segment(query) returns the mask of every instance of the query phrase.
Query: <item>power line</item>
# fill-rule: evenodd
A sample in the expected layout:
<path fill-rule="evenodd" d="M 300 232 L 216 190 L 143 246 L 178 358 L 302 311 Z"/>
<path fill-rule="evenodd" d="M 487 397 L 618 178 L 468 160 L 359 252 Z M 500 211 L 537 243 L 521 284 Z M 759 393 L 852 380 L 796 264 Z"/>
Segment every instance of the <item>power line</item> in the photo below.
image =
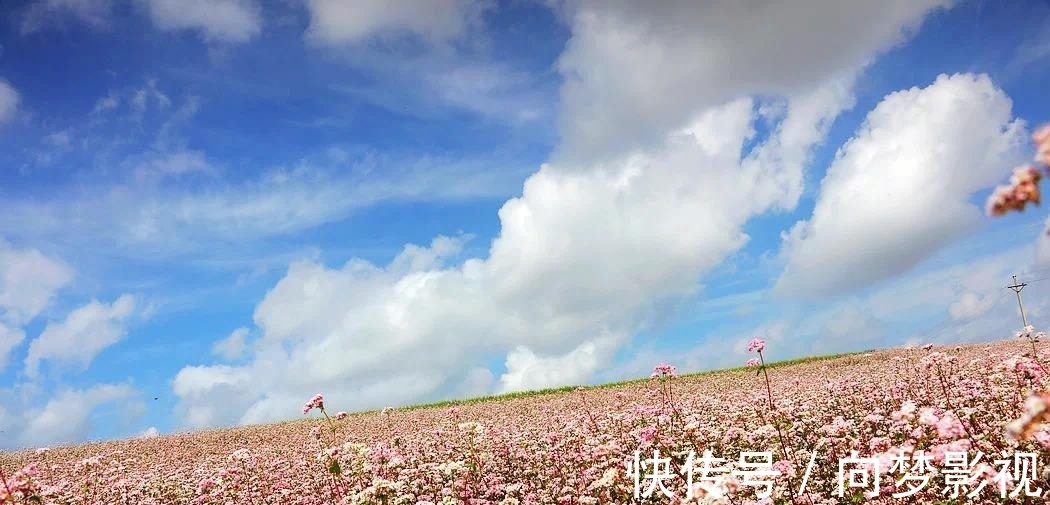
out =
<path fill-rule="evenodd" d="M 940 336 L 946 331 L 959 328 L 973 323 L 973 320 L 968 321 L 955 319 L 951 314 L 938 325 L 923 332 L 922 333 L 925 339 L 935 339 Z M 990 304 L 994 306 L 997 304 L 1010 293 L 1004 292 Z"/>
<path fill-rule="evenodd" d="M 947 331 L 967 326 L 975 321 L 969 321 L 969 322 L 957 320 L 952 315 L 943 320 L 937 325 L 919 333 L 915 336 L 928 340 L 935 340 Z M 994 298 L 990 305 L 994 306 L 999 304 L 1005 298 L 1010 294 L 1010 291 L 1000 292 L 1003 287 L 998 287 L 987 290 L 970 291 L 981 298 L 992 297 L 995 292 L 999 292 Z M 1043 279 L 1050 279 L 1049 277 Z M 1029 283 L 1036 281 L 1030 281 Z"/>

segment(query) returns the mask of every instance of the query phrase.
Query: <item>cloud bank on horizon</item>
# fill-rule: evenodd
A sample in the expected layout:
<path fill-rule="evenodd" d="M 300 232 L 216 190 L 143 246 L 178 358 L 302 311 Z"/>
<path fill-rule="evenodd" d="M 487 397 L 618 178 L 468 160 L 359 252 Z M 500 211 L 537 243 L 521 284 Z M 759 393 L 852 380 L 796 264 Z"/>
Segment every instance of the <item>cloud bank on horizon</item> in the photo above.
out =
<path fill-rule="evenodd" d="M 1050 115 L 1044 95 L 1050 7 L 1038 2 L 999 4 L 938 0 L 750 6 L 743 3 L 441 0 L 437 1 L 237 0 L 185 3 L 165 0 L 38 1 L 0 8 L 0 146 L 0 285 L 0 449 L 292 419 L 305 399 L 322 390 L 341 411 L 642 376 L 658 361 L 694 371 L 743 363 L 747 338 L 762 336 L 772 359 L 926 342 L 963 342 L 1008 337 L 1020 324 L 1009 276 L 1028 280 L 1026 314 L 1037 327 L 1050 315 L 1050 255 L 1039 210 L 994 221 L 983 216 L 984 197 L 1030 154 L 1030 130 Z"/>

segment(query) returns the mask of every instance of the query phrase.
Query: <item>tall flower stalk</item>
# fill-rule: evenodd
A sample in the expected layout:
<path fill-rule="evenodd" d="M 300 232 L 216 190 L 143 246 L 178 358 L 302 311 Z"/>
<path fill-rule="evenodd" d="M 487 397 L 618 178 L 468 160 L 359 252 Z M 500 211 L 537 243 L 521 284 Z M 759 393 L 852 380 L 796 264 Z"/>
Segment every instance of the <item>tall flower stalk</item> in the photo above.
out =
<path fill-rule="evenodd" d="M 343 472 L 339 460 L 340 448 L 336 447 L 329 448 L 322 438 L 320 428 L 316 426 L 312 429 L 314 437 L 320 442 L 322 454 L 327 458 L 326 467 L 331 484 L 330 491 L 333 497 L 337 497 L 343 494 L 345 487 L 342 481 Z M 328 423 L 329 428 L 334 435 L 336 432 L 334 421 L 328 414 L 325 408 L 323 395 L 319 393 L 303 406 L 303 414 L 307 415 L 314 409 L 321 411 Z M 348 415 L 344 412 L 339 412 L 336 417 L 343 420 Z"/>
<path fill-rule="evenodd" d="M 748 342 L 748 352 L 756 352 L 759 356 L 757 359 L 753 358 L 748 360 L 747 365 L 760 367 L 760 372 L 764 375 L 767 392 L 767 397 L 769 408 L 772 413 L 775 409 L 772 399 L 771 387 L 762 352 L 765 347 L 765 342 L 761 339 L 755 338 Z"/>
<path fill-rule="evenodd" d="M 757 338 L 753 338 L 748 343 L 747 352 L 756 352 L 758 355 L 757 361 L 754 357 L 750 359 L 745 363 L 749 366 L 758 366 L 760 371 L 764 376 L 767 393 L 767 398 L 770 414 L 773 418 L 773 425 L 777 432 L 783 453 L 786 459 L 794 462 L 789 451 L 789 446 L 787 442 L 782 429 L 780 420 L 777 415 L 777 410 L 773 402 L 771 386 L 766 366 L 764 360 L 763 352 L 765 348 L 765 344 L 764 340 Z M 796 503 L 793 488 L 794 486 L 793 481 L 790 489 L 792 503 Z"/>
<path fill-rule="evenodd" d="M 665 408 L 671 410 L 672 420 L 681 420 L 681 415 L 674 401 L 670 380 L 676 376 L 676 369 L 673 365 L 662 363 L 655 366 L 650 377 L 651 381 L 655 379 L 660 381 L 661 396 L 663 397 Z"/>
<path fill-rule="evenodd" d="M 676 370 L 674 366 L 665 363 L 661 363 L 654 367 L 653 371 L 651 374 L 650 379 L 659 379 L 661 382 L 661 392 L 666 404 L 670 404 L 671 398 L 670 383 L 666 380 L 676 376 Z"/>

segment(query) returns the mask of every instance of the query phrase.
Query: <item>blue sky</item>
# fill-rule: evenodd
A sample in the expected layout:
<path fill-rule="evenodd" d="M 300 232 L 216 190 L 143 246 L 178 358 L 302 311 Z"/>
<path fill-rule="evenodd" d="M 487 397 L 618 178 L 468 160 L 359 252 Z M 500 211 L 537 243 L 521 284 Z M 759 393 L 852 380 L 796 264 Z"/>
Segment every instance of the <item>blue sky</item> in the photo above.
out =
<path fill-rule="evenodd" d="M 0 17 L 0 449 L 296 418 L 308 397 L 323 391 L 334 410 L 366 409 L 514 390 L 645 376 L 661 360 L 690 371 L 737 365 L 747 359 L 746 339 L 767 338 L 769 359 L 930 342 L 968 342 L 1008 337 L 1021 325 L 1010 275 L 1031 283 L 1023 292 L 1028 320 L 1042 329 L 1050 312 L 1050 257 L 1042 208 L 993 220 L 982 214 L 988 193 L 1031 155 L 1030 132 L 1050 116 L 1042 83 L 1050 81 L 1050 7 L 1045 2 L 907 1 L 844 5 L 818 1 L 757 9 L 740 4 L 675 1 L 659 4 L 562 0 L 402 0 L 397 2 L 318 0 L 38 0 L 4 3 Z"/>

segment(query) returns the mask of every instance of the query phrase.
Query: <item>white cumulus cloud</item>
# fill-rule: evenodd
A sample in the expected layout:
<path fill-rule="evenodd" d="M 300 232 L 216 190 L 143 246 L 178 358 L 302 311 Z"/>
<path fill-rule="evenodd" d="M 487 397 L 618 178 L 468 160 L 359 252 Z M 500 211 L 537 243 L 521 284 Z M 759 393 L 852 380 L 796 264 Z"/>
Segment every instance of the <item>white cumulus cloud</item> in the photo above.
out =
<path fill-rule="evenodd" d="M 138 438 L 150 438 L 159 436 L 160 434 L 159 430 L 155 426 L 151 426 L 138 435 Z"/>
<path fill-rule="evenodd" d="M 929 11 L 954 4 L 949 0 L 898 0 L 879 2 L 844 2 L 833 0 L 764 3 L 681 0 L 642 2 L 623 0 L 594 1 L 567 1 L 567 15 L 572 26 L 572 36 L 557 65 L 566 81 L 562 91 L 561 130 L 564 141 L 560 147 L 561 155 L 601 159 L 633 148 L 660 142 L 664 132 L 688 120 L 693 111 L 713 106 L 743 94 L 795 95 L 847 70 L 864 66 L 879 52 L 901 41 L 919 26 Z"/>
<path fill-rule="evenodd" d="M 229 360 L 237 359 L 243 355 L 247 349 L 247 344 L 246 339 L 249 332 L 248 328 L 242 327 L 233 331 L 230 335 L 214 344 L 212 348 L 213 353 Z"/>
<path fill-rule="evenodd" d="M 695 2 L 663 2 L 641 6 L 625 2 L 576 2 L 567 7 L 573 36 L 558 66 L 567 81 L 562 89 L 563 139 L 560 153 L 526 180 L 520 196 L 507 201 L 499 211 L 500 231 L 485 257 L 459 258 L 464 237 L 435 239 L 428 247 L 408 246 L 387 265 L 353 259 L 332 268 L 314 259 L 296 262 L 258 305 L 253 318 L 260 331 L 248 365 L 185 367 L 174 380 L 184 424 L 252 422 L 294 416 L 304 400 L 323 389 L 340 409 L 375 407 L 445 395 L 487 384 L 504 391 L 585 380 L 604 367 L 628 338 L 666 314 L 670 304 L 698 293 L 700 279 L 748 242 L 743 229 L 751 218 L 772 211 L 793 209 L 799 201 L 812 148 L 823 140 L 832 121 L 853 104 L 852 81 L 877 52 L 897 42 L 939 2 L 898 2 L 867 6 L 834 2 L 749 9 L 735 4 L 716 4 L 697 10 Z M 497 382 L 482 371 L 486 362 L 503 357 L 505 371 Z M 812 30 L 814 19 L 835 19 L 831 31 Z M 754 124 L 758 117 L 769 124 L 768 133 L 758 138 Z M 759 103 L 751 94 L 780 98 Z"/>
<path fill-rule="evenodd" d="M 0 313 L 5 321 L 15 325 L 21 325 L 36 317 L 53 302 L 58 291 L 72 281 L 74 274 L 73 268 L 60 259 L 46 255 L 36 249 L 20 249 L 0 240 Z"/>
<path fill-rule="evenodd" d="M 527 180 L 521 197 L 510 200 L 500 209 L 501 233 L 492 243 L 488 256 L 454 264 L 466 237 L 436 239 L 427 247 L 409 246 L 385 267 L 354 259 L 333 270 L 314 260 L 296 262 L 256 308 L 255 321 L 262 334 L 254 344 L 252 363 L 239 367 L 188 367 L 175 379 L 184 421 L 190 424 L 278 419 L 294 413 L 303 397 L 323 388 L 341 392 L 363 390 L 343 399 L 357 407 L 376 407 L 365 400 L 407 402 L 476 385 L 481 377 L 476 367 L 481 356 L 506 356 L 506 372 L 494 386 L 503 391 L 583 381 L 609 361 L 620 343 L 661 311 L 661 303 L 696 293 L 698 278 L 748 241 L 740 229 L 750 217 L 776 207 L 791 207 L 801 193 L 802 173 L 810 148 L 823 137 L 828 121 L 851 102 L 848 86 L 837 80 L 806 94 L 788 99 L 784 120 L 771 136 L 742 158 L 744 143 L 753 136 L 754 102 L 745 98 L 699 114 L 687 129 L 671 133 L 661 148 L 619 160 L 614 166 L 566 167 L 546 165 Z M 419 375 L 419 381 L 405 381 L 408 375 Z M 756 195 L 741 201 L 735 194 Z"/>
<path fill-rule="evenodd" d="M 538 356 L 526 346 L 519 346 L 508 353 L 506 360 L 507 371 L 500 377 L 500 392 L 507 392 L 540 389 L 584 382 L 610 360 L 611 354 L 622 341 L 622 337 L 611 335 L 588 340 L 566 354 L 546 357 Z"/>
<path fill-rule="evenodd" d="M 1023 121 L 1012 119 L 1012 102 L 986 75 L 943 75 L 927 87 L 899 91 L 886 96 L 868 116 L 854 137 L 840 149 L 821 185 L 820 194 L 811 218 L 797 223 L 784 235 L 783 251 L 787 264 L 776 284 L 777 293 L 795 296 L 827 295 L 854 289 L 905 272 L 946 244 L 975 228 L 983 218 L 983 207 L 969 202 L 974 193 L 995 183 L 1020 157 L 1025 137 Z"/>
<path fill-rule="evenodd" d="M 49 323 L 38 337 L 31 342 L 25 361 L 27 375 L 33 377 L 37 376 L 40 361 L 47 360 L 56 363 L 66 363 L 78 365 L 85 370 L 101 351 L 118 342 L 127 334 L 126 323 L 133 314 L 137 302 L 132 295 L 122 295 L 110 304 L 104 303 L 94 300 L 72 311 L 64 321 Z"/>
<path fill-rule="evenodd" d="M 972 319 L 986 314 L 995 304 L 999 300 L 995 296 L 982 296 L 973 292 L 967 292 L 949 306 L 949 313 L 953 320 L 963 320 Z"/>
<path fill-rule="evenodd" d="M 102 384 L 84 390 L 64 389 L 56 394 L 41 407 L 32 407 L 19 415 L 5 426 L 15 433 L 14 441 L 25 447 L 38 446 L 62 443 L 72 443 L 85 440 L 92 430 L 91 414 L 99 407 L 112 405 L 128 399 L 135 394 L 134 388 L 125 384 Z M 2 442 L 5 446 L 11 444 L 12 440 Z"/>

